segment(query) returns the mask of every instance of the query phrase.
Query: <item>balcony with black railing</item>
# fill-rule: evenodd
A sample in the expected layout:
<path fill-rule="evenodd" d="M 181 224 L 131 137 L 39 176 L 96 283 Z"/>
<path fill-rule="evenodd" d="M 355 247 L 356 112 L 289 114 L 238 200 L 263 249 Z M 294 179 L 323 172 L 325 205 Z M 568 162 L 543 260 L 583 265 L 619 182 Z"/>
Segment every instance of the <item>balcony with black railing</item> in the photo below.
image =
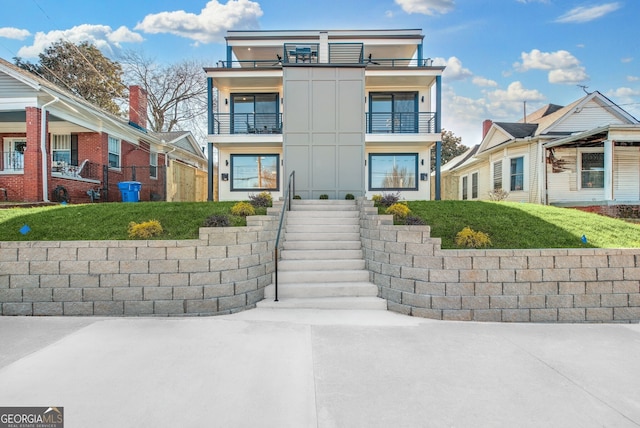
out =
<path fill-rule="evenodd" d="M 209 128 L 209 135 L 231 135 L 235 134 L 258 135 L 282 134 L 282 113 L 213 113 Z"/>
<path fill-rule="evenodd" d="M 370 112 L 366 114 L 366 133 L 371 134 L 386 134 L 390 133 L 417 134 L 426 134 L 435 132 L 435 125 L 436 113 L 432 112 Z"/>

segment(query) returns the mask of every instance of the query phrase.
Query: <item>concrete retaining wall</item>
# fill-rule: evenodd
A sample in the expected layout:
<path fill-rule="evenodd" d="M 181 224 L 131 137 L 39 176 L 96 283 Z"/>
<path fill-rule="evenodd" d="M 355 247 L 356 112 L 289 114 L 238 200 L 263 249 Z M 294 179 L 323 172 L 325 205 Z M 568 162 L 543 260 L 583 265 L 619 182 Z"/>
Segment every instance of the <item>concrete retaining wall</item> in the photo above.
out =
<path fill-rule="evenodd" d="M 371 279 L 379 288 L 379 295 L 387 300 L 389 310 L 421 317 L 445 320 L 503 321 L 509 322 L 640 322 L 640 249 L 558 249 L 524 250 L 440 250 L 440 239 L 430 237 L 430 228 L 426 226 L 393 226 L 392 216 L 378 215 L 371 201 L 359 200 L 361 215 L 361 234 L 367 267 L 371 273 Z"/>
<path fill-rule="evenodd" d="M 199 240 L 147 241 L 0 242 L 0 315 L 207 315 L 224 314 L 251 308 L 264 297 L 264 287 L 271 283 L 271 274 L 274 268 L 273 250 L 277 224 L 277 216 L 254 216 L 247 219 L 248 227 L 212 228 L 201 228 Z"/>

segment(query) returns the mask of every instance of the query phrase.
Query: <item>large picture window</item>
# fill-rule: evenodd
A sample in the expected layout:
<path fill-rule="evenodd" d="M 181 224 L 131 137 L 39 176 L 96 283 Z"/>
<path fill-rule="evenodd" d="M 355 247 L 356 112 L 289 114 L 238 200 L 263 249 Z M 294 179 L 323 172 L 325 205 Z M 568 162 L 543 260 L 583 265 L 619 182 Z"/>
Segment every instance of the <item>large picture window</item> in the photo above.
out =
<path fill-rule="evenodd" d="M 418 153 L 413 154 L 369 154 L 369 190 L 417 190 L 418 162 Z"/>
<path fill-rule="evenodd" d="M 604 152 L 582 152 L 580 157 L 581 161 L 581 188 L 604 188 Z"/>
<path fill-rule="evenodd" d="M 231 154 L 231 191 L 261 190 L 272 190 L 277 191 L 279 188 L 279 154 L 244 155 L 235 155 Z"/>
<path fill-rule="evenodd" d="M 525 158 L 521 157 L 510 159 L 510 191 L 519 191 L 524 190 L 524 159 Z"/>
<path fill-rule="evenodd" d="M 114 168 L 120 168 L 121 164 L 121 142 L 119 139 L 109 136 L 108 141 L 108 155 L 109 167 Z"/>

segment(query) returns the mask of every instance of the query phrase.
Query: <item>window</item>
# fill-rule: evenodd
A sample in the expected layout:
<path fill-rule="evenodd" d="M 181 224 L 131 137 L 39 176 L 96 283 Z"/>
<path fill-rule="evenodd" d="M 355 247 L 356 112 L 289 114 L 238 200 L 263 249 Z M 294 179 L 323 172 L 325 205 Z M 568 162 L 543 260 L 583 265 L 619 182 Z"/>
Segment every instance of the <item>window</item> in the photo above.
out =
<path fill-rule="evenodd" d="M 418 92 L 400 92 L 398 93 L 370 93 L 369 98 L 369 118 L 367 126 L 369 132 L 376 133 L 418 133 Z"/>
<path fill-rule="evenodd" d="M 493 163 L 493 190 L 498 190 L 502 189 L 502 161 L 498 161 Z"/>
<path fill-rule="evenodd" d="M 467 185 L 468 187 L 468 176 L 464 176 L 462 179 L 462 200 L 467 200 L 468 198 Z"/>
<path fill-rule="evenodd" d="M 279 155 L 275 154 L 251 155 L 246 155 L 231 155 L 231 191 L 254 190 L 279 190 Z"/>
<path fill-rule="evenodd" d="M 418 153 L 413 154 L 369 154 L 369 190 L 417 190 L 418 162 Z"/>
<path fill-rule="evenodd" d="M 1 169 L 5 171 L 22 171 L 24 168 L 24 153 L 26 149 L 26 138 L 4 138 L 4 144 Z"/>
<path fill-rule="evenodd" d="M 524 190 L 524 159 L 525 158 L 521 157 L 510 159 L 510 191 L 519 191 Z"/>
<path fill-rule="evenodd" d="M 155 152 L 150 152 L 150 162 L 149 160 L 150 168 L 150 177 L 153 178 L 157 178 L 157 172 L 158 154 Z"/>
<path fill-rule="evenodd" d="M 471 198 L 473 199 L 477 199 L 478 197 L 478 174 L 477 172 L 472 174 L 472 187 Z"/>
<path fill-rule="evenodd" d="M 263 94 L 231 94 L 231 108 L 233 133 L 281 133 L 281 124 L 279 118 L 279 106 L 277 93 L 267 93 Z"/>
<path fill-rule="evenodd" d="M 71 164 L 71 135 L 53 135 L 51 148 L 52 152 L 52 163 L 60 165 L 67 165 Z"/>
<path fill-rule="evenodd" d="M 581 188 L 604 188 L 604 152 L 581 152 L 580 161 L 581 159 Z"/>
<path fill-rule="evenodd" d="M 120 165 L 121 159 L 120 160 L 121 148 L 121 142 L 119 139 L 109 136 L 108 141 L 108 157 L 109 167 L 114 168 L 120 168 L 121 164 Z"/>

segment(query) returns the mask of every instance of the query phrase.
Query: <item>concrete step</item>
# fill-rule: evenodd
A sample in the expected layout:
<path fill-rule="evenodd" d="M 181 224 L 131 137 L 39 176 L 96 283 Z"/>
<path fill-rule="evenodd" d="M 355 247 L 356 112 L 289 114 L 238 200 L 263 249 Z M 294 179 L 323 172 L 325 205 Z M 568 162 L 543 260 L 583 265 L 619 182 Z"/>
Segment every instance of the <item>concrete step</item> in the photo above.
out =
<path fill-rule="evenodd" d="M 260 308 L 285 309 L 333 309 L 356 310 L 387 310 L 387 302 L 383 299 L 376 297 L 328 297 L 326 298 L 284 298 L 275 303 L 272 299 L 266 299 L 258 302 L 256 306 Z"/>
<path fill-rule="evenodd" d="M 378 287 L 372 283 L 366 282 L 353 282 L 351 283 L 310 283 L 302 284 L 298 283 L 292 284 L 286 284 L 279 283 L 278 290 L 278 298 L 311 298 L 334 297 L 376 297 L 378 292 Z M 273 299 L 275 295 L 275 286 L 272 284 L 265 288 L 265 299 Z"/>
<path fill-rule="evenodd" d="M 358 270 L 363 270 L 365 267 L 365 261 L 362 259 L 332 259 L 324 260 L 316 259 L 314 260 L 281 260 L 278 264 L 278 268 L 280 272 L 289 271 L 307 271 L 311 270 L 316 271 L 335 271 Z"/>
<path fill-rule="evenodd" d="M 356 206 L 355 200 L 330 200 L 324 199 L 326 200 L 318 199 L 299 199 L 295 200 L 292 200 L 292 206 L 299 206 L 310 205 L 314 206 L 319 205 L 344 206 Z"/>
<path fill-rule="evenodd" d="M 301 232 L 293 232 L 289 233 L 286 233 L 285 240 L 288 241 L 355 241 L 360 239 L 360 233 L 351 233 L 329 232 L 315 232 L 311 233 Z"/>
<path fill-rule="evenodd" d="M 288 233 L 323 233 L 328 232 L 337 233 L 335 232 L 344 233 L 360 233 L 360 228 L 359 224 L 350 225 L 348 224 L 334 224 L 330 225 L 322 224 L 290 225 L 288 222 L 285 230 L 287 234 Z"/>
<path fill-rule="evenodd" d="M 293 204 L 291 207 L 291 211 L 338 211 L 343 212 L 352 211 L 357 212 L 355 204 L 351 206 L 334 204 L 317 204 L 301 205 Z"/>
<path fill-rule="evenodd" d="M 350 270 L 328 271 L 318 270 L 296 271 L 279 270 L 278 275 L 278 283 L 313 283 L 346 282 L 368 282 L 370 279 L 370 274 L 368 270 Z"/>
<path fill-rule="evenodd" d="M 294 218 L 359 218 L 359 211 L 340 211 L 330 210 L 326 211 L 308 210 L 301 210 L 297 211 L 287 211 L 287 219 Z"/>
<path fill-rule="evenodd" d="M 313 249 L 295 250 L 287 249 L 280 252 L 281 260 L 317 260 L 340 259 L 355 259 L 362 260 L 363 254 L 361 249 Z"/>
<path fill-rule="evenodd" d="M 361 250 L 362 246 L 361 241 L 359 240 L 347 241 L 348 240 L 342 241 L 305 241 L 285 240 L 283 244 L 284 251 L 283 252 L 291 250 Z"/>
<path fill-rule="evenodd" d="M 359 225 L 359 218 L 355 217 L 321 217 L 299 216 L 289 216 L 286 221 L 287 226 L 298 225 Z"/>

